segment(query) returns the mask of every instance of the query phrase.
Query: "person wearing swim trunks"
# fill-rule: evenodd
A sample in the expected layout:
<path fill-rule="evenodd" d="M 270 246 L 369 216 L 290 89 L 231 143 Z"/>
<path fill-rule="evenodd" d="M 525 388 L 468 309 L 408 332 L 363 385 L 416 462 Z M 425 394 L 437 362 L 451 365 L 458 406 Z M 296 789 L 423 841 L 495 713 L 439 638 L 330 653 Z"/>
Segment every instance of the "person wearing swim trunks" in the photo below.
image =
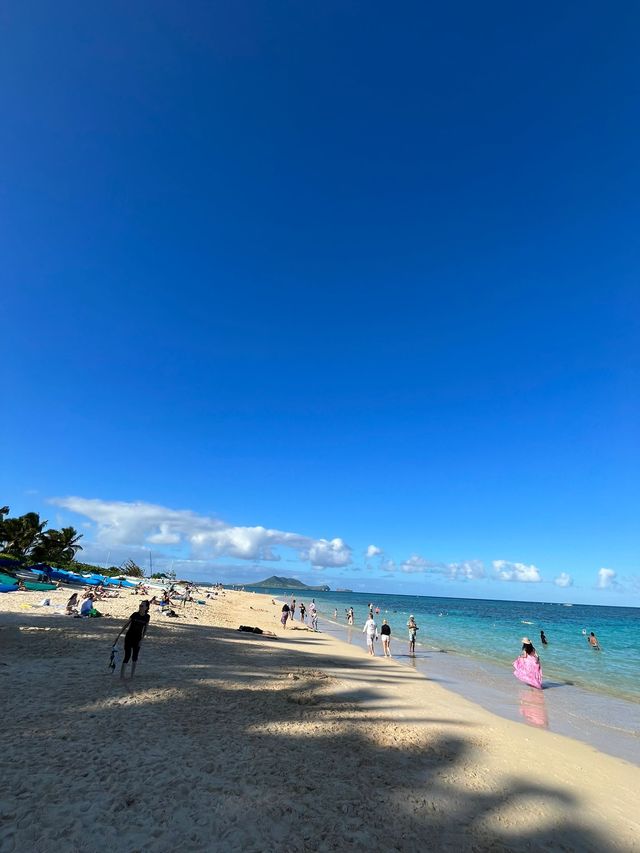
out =
<path fill-rule="evenodd" d="M 409 630 L 409 650 L 410 654 L 415 654 L 416 635 L 418 628 L 414 616 L 411 614 L 407 623 L 407 627 Z"/>
<path fill-rule="evenodd" d="M 138 611 L 130 615 L 128 622 L 124 625 L 115 641 L 114 646 L 115 647 L 122 633 L 125 632 L 124 645 L 124 658 L 121 666 L 120 677 L 124 679 L 125 669 L 130 660 L 132 661 L 131 668 L 131 678 L 134 677 L 137 662 L 141 643 L 145 636 L 150 619 L 149 612 L 149 602 L 145 600 L 140 603 Z"/>

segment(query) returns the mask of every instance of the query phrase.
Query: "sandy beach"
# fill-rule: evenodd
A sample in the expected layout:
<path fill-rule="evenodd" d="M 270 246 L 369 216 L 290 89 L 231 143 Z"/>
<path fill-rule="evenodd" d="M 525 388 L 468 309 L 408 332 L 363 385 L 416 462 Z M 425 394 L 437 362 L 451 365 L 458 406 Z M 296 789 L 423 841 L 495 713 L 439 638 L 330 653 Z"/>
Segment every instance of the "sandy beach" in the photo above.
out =
<path fill-rule="evenodd" d="M 39 607 L 43 593 L 13 593 L 0 596 L 0 675 L 6 733 L 0 787 L 0 850 L 5 851 L 223 851 L 444 850 L 467 851 L 640 851 L 637 792 L 640 788 L 640 768 L 567 738 L 499 718 L 396 661 L 368 657 L 364 650 L 296 624 L 282 631 L 279 605 L 266 595 L 227 591 L 203 605 L 188 603 L 177 620 L 160 615 L 154 607 L 135 681 L 121 680 L 107 668 L 111 644 L 140 599 L 128 593 L 97 605 L 109 617 L 80 620 L 61 615 L 69 590 L 50 593 L 52 607 Z M 276 632 L 275 639 L 237 632 L 241 623 Z"/>

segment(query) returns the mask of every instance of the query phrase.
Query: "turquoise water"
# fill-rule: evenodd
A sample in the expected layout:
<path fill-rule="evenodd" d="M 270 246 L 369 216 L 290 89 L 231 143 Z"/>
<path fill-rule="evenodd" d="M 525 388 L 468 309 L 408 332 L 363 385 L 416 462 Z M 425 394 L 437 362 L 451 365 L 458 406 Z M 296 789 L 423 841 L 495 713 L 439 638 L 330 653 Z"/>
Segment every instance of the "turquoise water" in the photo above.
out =
<path fill-rule="evenodd" d="M 369 602 L 381 610 L 375 618 L 380 623 L 386 617 L 392 629 L 392 650 L 405 652 L 407 636 L 406 624 L 409 614 L 414 614 L 419 627 L 418 644 L 425 650 L 442 650 L 493 663 L 511 670 L 511 663 L 520 652 L 522 636 L 529 636 L 540 655 L 545 682 L 557 681 L 640 703 L 640 658 L 638 651 L 640 608 L 632 608 L 501 601 L 335 592 L 302 594 L 298 590 L 293 595 L 307 605 L 314 597 L 321 617 L 334 621 L 334 609 L 338 610 L 338 623 L 346 625 L 345 609 L 353 605 L 355 613 L 354 629 L 361 629 L 367 616 Z M 583 630 L 595 632 L 601 645 L 599 653 L 588 646 Z M 282 590 L 261 588 L 254 590 L 289 600 L 293 593 Z M 549 644 L 544 647 L 540 642 L 540 629 L 545 631 Z"/>

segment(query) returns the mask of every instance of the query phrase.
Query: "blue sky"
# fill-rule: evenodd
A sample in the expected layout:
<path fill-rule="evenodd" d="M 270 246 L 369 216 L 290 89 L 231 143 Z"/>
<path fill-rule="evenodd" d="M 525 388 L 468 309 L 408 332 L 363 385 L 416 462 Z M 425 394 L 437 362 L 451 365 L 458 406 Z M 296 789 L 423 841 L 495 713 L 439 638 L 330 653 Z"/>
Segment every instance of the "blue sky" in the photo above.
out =
<path fill-rule="evenodd" d="M 640 604 L 638 393 L 639 58 L 636 37 L 640 14 L 636 4 L 564 4 L 561 10 L 461 3 L 446 9 L 419 3 L 188 3 L 35 3 L 5 5 L 0 75 L 3 107 L 0 210 L 2 398 L 0 488 L 14 513 L 37 509 L 54 524 L 71 522 L 84 532 L 87 560 L 152 559 L 188 575 L 233 581 L 283 574 L 355 589 L 520 599 Z"/>

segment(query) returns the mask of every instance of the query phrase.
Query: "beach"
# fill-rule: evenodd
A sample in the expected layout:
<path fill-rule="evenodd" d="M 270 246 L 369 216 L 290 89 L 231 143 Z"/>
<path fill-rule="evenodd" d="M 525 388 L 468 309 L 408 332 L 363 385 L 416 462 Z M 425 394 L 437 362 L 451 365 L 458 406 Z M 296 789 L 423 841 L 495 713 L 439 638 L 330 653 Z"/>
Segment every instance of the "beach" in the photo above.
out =
<path fill-rule="evenodd" d="M 181 618 L 167 618 L 153 609 L 135 680 L 122 680 L 107 667 L 112 640 L 141 600 L 128 592 L 99 604 L 103 619 L 73 619 L 62 614 L 69 590 L 50 592 L 51 607 L 39 607 L 43 593 L 11 593 L 0 596 L 1 682 L 6 730 L 0 796 L 0 850 L 5 851 L 191 850 L 250 851 L 416 850 L 416 846 L 439 850 L 474 851 L 566 850 L 571 851 L 640 850 L 637 804 L 640 767 L 561 735 L 529 727 L 495 715 L 395 660 L 367 657 L 365 647 L 312 631 L 298 622 L 284 630 L 280 627 L 280 604 L 269 595 L 231 591 L 176 609 Z M 239 624 L 276 632 L 276 638 L 238 632 Z"/>

